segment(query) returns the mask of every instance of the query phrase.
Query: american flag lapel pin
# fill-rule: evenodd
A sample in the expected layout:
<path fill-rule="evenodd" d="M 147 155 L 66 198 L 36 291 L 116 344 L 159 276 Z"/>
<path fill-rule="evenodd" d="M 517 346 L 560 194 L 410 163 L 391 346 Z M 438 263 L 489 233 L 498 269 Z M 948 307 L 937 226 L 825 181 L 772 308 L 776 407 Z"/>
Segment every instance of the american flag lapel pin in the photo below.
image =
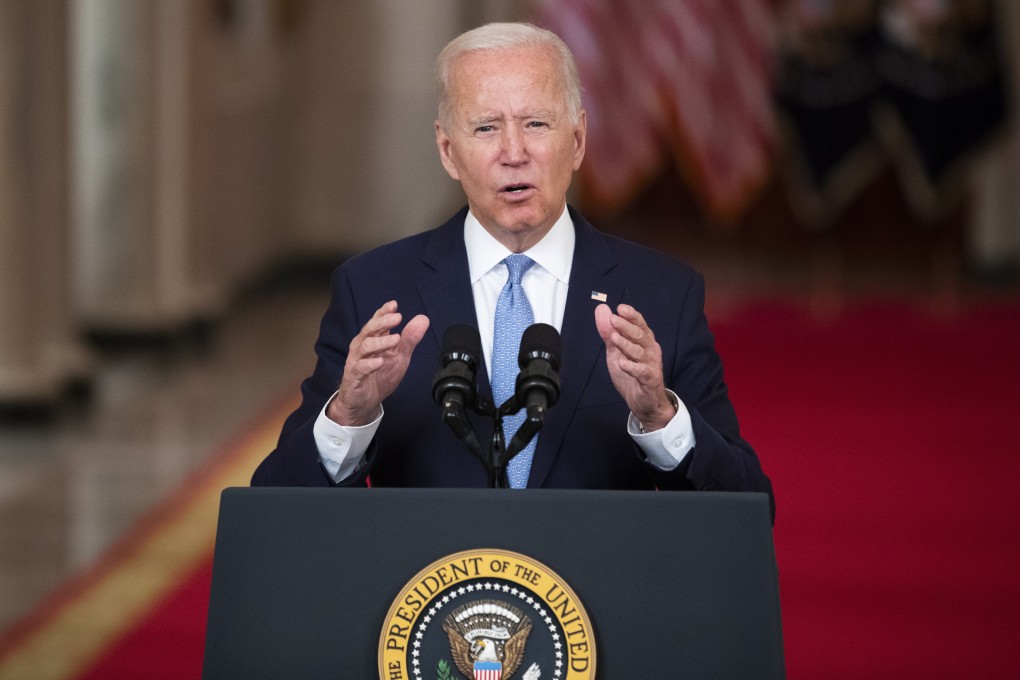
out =
<path fill-rule="evenodd" d="M 603 302 L 607 302 L 607 294 L 603 292 L 595 291 L 591 291 L 591 299 L 596 301 Z"/>

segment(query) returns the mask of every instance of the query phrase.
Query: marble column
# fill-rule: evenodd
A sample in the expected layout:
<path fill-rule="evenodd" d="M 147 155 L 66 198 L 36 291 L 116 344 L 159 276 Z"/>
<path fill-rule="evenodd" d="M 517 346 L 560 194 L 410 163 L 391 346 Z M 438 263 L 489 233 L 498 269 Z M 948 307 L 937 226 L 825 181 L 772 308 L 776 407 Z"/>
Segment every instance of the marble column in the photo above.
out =
<path fill-rule="evenodd" d="M 76 282 L 78 312 L 84 326 L 94 334 L 157 336 L 170 335 L 221 312 L 222 290 L 195 276 L 195 234 L 190 177 L 193 149 L 192 32 L 197 3 L 150 0 L 74 0 L 73 121 Z"/>
<path fill-rule="evenodd" d="M 5 0 L 0 3 L 0 407 L 47 407 L 58 402 L 69 386 L 87 385 L 91 366 L 87 353 L 77 339 L 72 303 L 68 207 L 67 52 L 68 10 L 66 0 Z"/>

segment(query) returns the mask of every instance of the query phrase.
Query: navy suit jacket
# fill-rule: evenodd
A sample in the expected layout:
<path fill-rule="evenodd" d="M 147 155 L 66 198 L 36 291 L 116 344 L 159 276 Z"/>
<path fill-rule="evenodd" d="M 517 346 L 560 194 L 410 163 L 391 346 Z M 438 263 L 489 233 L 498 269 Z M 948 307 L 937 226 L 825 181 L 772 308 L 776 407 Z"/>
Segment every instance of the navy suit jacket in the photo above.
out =
<path fill-rule="evenodd" d="M 694 269 L 655 251 L 598 232 L 572 209 L 576 240 L 562 331 L 561 398 L 548 410 L 538 441 L 528 487 L 562 488 L 765 491 L 771 495 L 771 485 L 751 447 L 742 440 L 704 312 L 704 280 Z M 302 405 L 286 420 L 276 449 L 258 467 L 251 482 L 255 485 L 333 485 L 320 463 L 312 432 L 317 415 L 339 384 L 349 344 L 375 311 L 387 301 L 395 298 L 405 321 L 423 313 L 430 318 L 430 329 L 415 350 L 407 373 L 395 392 L 383 402 L 385 414 L 363 465 L 342 484 L 379 486 L 476 487 L 489 485 L 485 466 L 461 444 L 446 425 L 430 395 L 444 331 L 453 324 L 477 326 L 463 234 L 466 207 L 439 228 L 400 240 L 347 260 L 333 273 L 331 302 L 322 322 L 316 348 L 318 360 L 313 374 L 302 383 Z M 677 468 L 665 473 L 648 464 L 627 431 L 628 408 L 609 378 L 604 345 L 595 326 L 593 292 L 604 293 L 611 308 L 625 301 L 643 314 L 662 348 L 665 382 L 682 400 L 691 414 L 696 445 Z M 483 447 L 491 439 L 492 420 L 469 415 Z M 484 364 L 479 369 L 479 392 L 492 395 Z"/>

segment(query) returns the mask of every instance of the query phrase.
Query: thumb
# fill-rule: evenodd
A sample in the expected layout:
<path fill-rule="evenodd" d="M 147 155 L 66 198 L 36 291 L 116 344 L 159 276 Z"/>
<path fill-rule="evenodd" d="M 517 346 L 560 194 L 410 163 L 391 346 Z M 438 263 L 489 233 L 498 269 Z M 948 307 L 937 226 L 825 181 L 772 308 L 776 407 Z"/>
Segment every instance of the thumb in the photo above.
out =
<path fill-rule="evenodd" d="M 597 329 L 604 342 L 608 342 L 613 330 L 611 322 L 612 312 L 609 306 L 603 303 L 598 305 L 595 309 L 594 315 Z"/>
<path fill-rule="evenodd" d="M 426 315 L 417 315 L 409 321 L 401 333 L 401 344 L 407 353 L 410 353 L 419 343 L 424 336 L 430 325 L 430 321 Z"/>

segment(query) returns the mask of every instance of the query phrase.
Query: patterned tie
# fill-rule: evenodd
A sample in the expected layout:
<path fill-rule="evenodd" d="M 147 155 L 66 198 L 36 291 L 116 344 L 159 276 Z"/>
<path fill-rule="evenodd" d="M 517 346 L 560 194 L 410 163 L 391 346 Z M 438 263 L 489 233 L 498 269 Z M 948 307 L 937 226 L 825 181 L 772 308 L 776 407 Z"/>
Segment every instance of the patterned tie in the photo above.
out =
<path fill-rule="evenodd" d="M 509 272 L 509 277 L 498 298 L 495 314 L 492 360 L 492 387 L 495 406 L 500 406 L 514 394 L 516 377 L 519 371 L 518 360 L 520 341 L 524 330 L 534 323 L 533 311 L 521 284 L 522 276 L 535 262 L 523 254 L 513 254 L 502 260 Z M 511 488 L 522 488 L 526 487 L 537 439 L 537 435 L 509 464 L 507 472 Z M 526 413 L 522 410 L 517 414 L 503 418 L 505 440 L 507 444 L 525 419 Z"/>

